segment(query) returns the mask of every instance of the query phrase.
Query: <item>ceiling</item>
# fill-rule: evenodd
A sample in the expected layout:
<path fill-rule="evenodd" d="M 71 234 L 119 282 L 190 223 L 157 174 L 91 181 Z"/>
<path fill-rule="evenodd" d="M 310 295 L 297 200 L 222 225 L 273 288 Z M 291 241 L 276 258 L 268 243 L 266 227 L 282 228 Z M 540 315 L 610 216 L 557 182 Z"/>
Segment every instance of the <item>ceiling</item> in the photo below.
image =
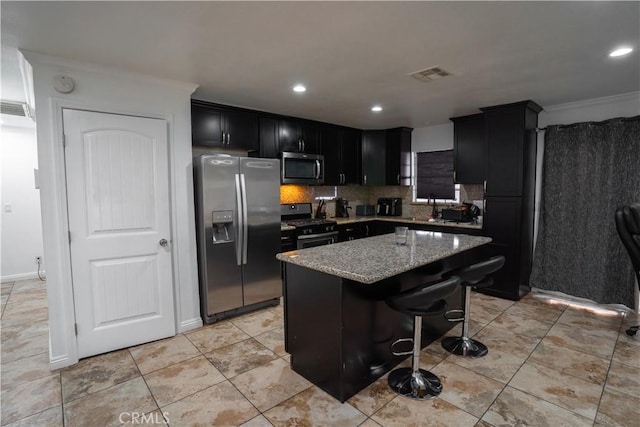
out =
<path fill-rule="evenodd" d="M 447 122 L 449 117 L 473 113 L 480 107 L 531 99 L 544 106 L 631 92 L 640 90 L 640 2 L 14 2 L 0 1 L 2 20 L 2 99 L 24 100 L 16 60 L 16 47 L 200 85 L 193 98 L 364 128 L 419 127 Z M 432 66 L 440 66 L 453 75 L 424 84 L 407 75 Z M 626 57 L 608 58 L 609 51 L 623 43 L 636 49 Z M 308 89 L 304 94 L 294 94 L 291 89 L 295 83 L 304 83 Z M 385 110 L 374 114 L 369 109 L 379 103 Z"/>

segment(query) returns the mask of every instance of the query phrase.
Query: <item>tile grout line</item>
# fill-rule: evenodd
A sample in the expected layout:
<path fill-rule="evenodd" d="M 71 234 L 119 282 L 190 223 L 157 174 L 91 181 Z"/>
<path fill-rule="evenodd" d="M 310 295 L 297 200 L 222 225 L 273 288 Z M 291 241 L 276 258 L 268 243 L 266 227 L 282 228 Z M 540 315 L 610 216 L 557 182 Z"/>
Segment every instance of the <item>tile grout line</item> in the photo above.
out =
<path fill-rule="evenodd" d="M 561 406 L 553 402 L 551 402 L 541 397 L 535 395 L 525 390 L 521 390 L 521 389 L 511 385 L 511 382 L 516 375 L 529 360 L 531 356 L 536 350 L 540 345 L 551 329 L 551 327 L 544 336 L 525 360 L 516 373 L 512 376 L 507 385 L 514 389 L 559 408 L 572 413 L 573 414 L 583 418 L 589 420 L 589 418 L 570 409 Z M 596 409 L 596 414 L 593 420 L 590 420 L 593 426 L 595 422 L 599 408 L 599 403 Z M 553 368 L 550 368 L 544 365 L 541 365 L 556 372 L 563 374 L 564 373 Z M 571 376 L 575 378 L 582 379 L 569 374 L 564 374 Z M 562 312 L 563 314 L 568 307 L 568 304 Z M 554 326 L 559 321 L 554 322 Z M 602 389 L 604 390 L 604 385 L 602 385 Z M 531 363 L 535 363 L 535 361 L 531 361 Z M 561 317 L 559 315 L 558 319 Z"/>
<path fill-rule="evenodd" d="M 498 395 L 494 399 L 491 403 L 487 408 L 480 418 L 481 422 L 485 416 L 491 408 L 507 387 L 511 387 L 515 389 L 516 388 L 509 385 L 513 379 L 526 363 L 542 342 L 544 338 L 548 332 L 554 326 L 552 325 L 547 331 L 543 337 L 541 337 L 535 347 L 530 351 L 528 356 L 524 360 L 519 367 L 504 385 L 504 386 Z M 511 306 L 506 309 L 503 313 L 507 311 L 510 308 L 515 306 L 518 302 L 514 302 Z M 559 319 L 561 315 L 557 317 Z M 536 396 L 530 395 L 532 396 L 537 398 Z M 564 312 L 564 309 L 561 311 Z M 516 389 L 520 391 L 522 390 Z"/>

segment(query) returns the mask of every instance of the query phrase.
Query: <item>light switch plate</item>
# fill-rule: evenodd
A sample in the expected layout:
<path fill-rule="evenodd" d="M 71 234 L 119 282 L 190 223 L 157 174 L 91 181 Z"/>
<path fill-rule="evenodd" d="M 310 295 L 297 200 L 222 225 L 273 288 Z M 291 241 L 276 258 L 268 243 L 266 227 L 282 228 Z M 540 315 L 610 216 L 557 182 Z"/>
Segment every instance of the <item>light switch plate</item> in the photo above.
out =
<path fill-rule="evenodd" d="M 3 209 L 4 213 L 12 213 L 12 205 L 8 203 L 5 203 Z"/>

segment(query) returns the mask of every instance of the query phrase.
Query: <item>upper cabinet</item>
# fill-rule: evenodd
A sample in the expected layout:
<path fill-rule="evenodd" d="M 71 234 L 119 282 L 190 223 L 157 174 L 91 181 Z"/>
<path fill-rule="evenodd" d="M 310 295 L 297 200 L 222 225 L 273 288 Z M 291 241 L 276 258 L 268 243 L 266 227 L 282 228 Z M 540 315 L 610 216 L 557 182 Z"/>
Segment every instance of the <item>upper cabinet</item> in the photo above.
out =
<path fill-rule="evenodd" d="M 403 127 L 386 130 L 386 185 L 396 185 L 409 186 L 411 183 L 411 138 L 412 128 Z"/>
<path fill-rule="evenodd" d="M 368 130 L 363 132 L 362 137 L 362 184 L 369 186 L 382 186 L 386 185 L 386 158 L 387 154 L 386 150 L 387 144 L 387 140 L 386 131 L 382 130 Z"/>
<path fill-rule="evenodd" d="M 325 158 L 325 185 L 337 185 L 360 184 L 360 159 L 361 131 L 354 129 L 341 127 L 327 124 L 322 126 L 320 131 L 321 139 L 322 153 Z"/>
<path fill-rule="evenodd" d="M 474 184 L 483 183 L 486 178 L 485 170 L 486 164 L 486 156 L 487 150 L 486 146 L 484 117 L 482 113 L 472 115 L 459 117 L 450 119 L 454 124 L 454 180 L 456 183 L 469 184 Z"/>
<path fill-rule="evenodd" d="M 493 107 L 481 108 L 484 114 L 486 145 L 486 181 L 485 196 L 490 197 L 497 196 L 514 197 L 523 196 L 523 188 L 530 189 L 535 183 L 536 135 L 537 117 L 542 108 L 530 100 L 516 103 Z"/>
<path fill-rule="evenodd" d="M 299 152 L 317 154 L 319 153 L 319 128 L 316 122 L 292 118 L 284 118 L 278 120 L 279 131 L 278 132 L 278 138 L 279 152 Z"/>
<path fill-rule="evenodd" d="M 192 101 L 192 139 L 193 145 L 225 149 L 231 149 L 251 151 L 258 150 L 259 140 L 259 122 L 257 113 L 235 109 L 227 109 L 204 102 Z"/>

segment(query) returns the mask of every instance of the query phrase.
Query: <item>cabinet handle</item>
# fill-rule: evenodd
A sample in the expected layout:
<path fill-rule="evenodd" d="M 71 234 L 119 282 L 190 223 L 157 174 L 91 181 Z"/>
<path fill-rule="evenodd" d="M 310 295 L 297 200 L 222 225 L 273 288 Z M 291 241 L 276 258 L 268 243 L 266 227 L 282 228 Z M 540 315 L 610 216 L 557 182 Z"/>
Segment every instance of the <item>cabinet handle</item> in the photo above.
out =
<path fill-rule="evenodd" d="M 364 235 L 368 237 L 369 235 L 369 229 L 368 224 L 365 224 L 365 231 L 366 229 L 365 233 L 367 233 Z"/>
<path fill-rule="evenodd" d="M 398 174 L 397 177 L 397 182 L 399 186 L 400 183 L 400 174 Z"/>
<path fill-rule="evenodd" d="M 486 178 L 483 182 L 483 190 L 486 195 L 487 184 L 487 181 Z"/>
<path fill-rule="evenodd" d="M 229 147 L 230 143 L 230 133 L 227 133 L 227 144 Z"/>
<path fill-rule="evenodd" d="M 302 140 L 302 151 L 305 152 L 306 152 L 305 146 L 305 142 L 306 141 Z"/>
<path fill-rule="evenodd" d="M 483 217 L 486 213 L 486 199 L 483 199 Z M 484 223 L 484 220 L 483 221 Z"/>
<path fill-rule="evenodd" d="M 340 174 L 342 175 L 342 184 L 345 184 L 346 182 L 346 174 L 342 173 L 344 174 Z"/>
<path fill-rule="evenodd" d="M 457 173 L 455 172 L 457 172 L 455 169 L 453 174 L 454 182 L 455 184 L 457 181 Z"/>
<path fill-rule="evenodd" d="M 367 183 L 367 176 L 365 173 L 364 178 L 364 185 L 368 184 Z"/>

